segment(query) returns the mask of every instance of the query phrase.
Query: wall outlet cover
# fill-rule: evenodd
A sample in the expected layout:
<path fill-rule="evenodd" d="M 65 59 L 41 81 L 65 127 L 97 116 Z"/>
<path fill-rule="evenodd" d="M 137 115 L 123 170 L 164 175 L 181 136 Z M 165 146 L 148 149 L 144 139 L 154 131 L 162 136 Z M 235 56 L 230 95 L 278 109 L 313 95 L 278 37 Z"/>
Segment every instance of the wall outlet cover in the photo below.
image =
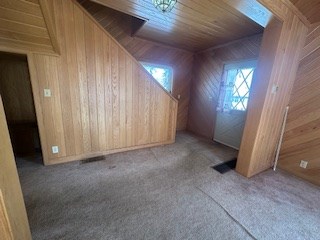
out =
<path fill-rule="evenodd" d="M 308 162 L 308 161 L 301 160 L 300 165 L 301 168 L 307 168 Z"/>
<path fill-rule="evenodd" d="M 275 84 L 273 84 L 272 89 L 272 94 L 276 94 L 278 91 L 279 87 Z"/>
<path fill-rule="evenodd" d="M 59 153 L 59 149 L 58 146 L 52 146 L 52 153 L 54 154 Z"/>
<path fill-rule="evenodd" d="M 51 90 L 49 89 L 44 89 L 44 96 L 47 97 L 51 97 Z"/>

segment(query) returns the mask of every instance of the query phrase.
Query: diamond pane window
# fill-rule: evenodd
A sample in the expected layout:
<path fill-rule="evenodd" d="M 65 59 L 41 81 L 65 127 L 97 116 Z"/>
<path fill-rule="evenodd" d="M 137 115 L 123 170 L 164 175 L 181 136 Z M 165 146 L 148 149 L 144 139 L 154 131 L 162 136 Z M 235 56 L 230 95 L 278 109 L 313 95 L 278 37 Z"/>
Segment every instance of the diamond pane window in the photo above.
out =
<path fill-rule="evenodd" d="M 171 67 L 147 63 L 142 62 L 143 67 L 162 85 L 168 92 L 171 92 L 172 88 L 172 84 L 173 72 Z"/>
<path fill-rule="evenodd" d="M 247 108 L 248 101 L 250 88 L 252 80 L 254 68 L 247 68 L 245 69 L 239 69 L 237 70 L 237 74 L 234 83 L 233 90 L 231 102 L 231 109 L 236 110 L 240 110 L 245 111 Z"/>
<path fill-rule="evenodd" d="M 250 61 L 246 62 L 238 63 L 233 64 L 225 65 L 225 70 L 223 76 L 223 80 L 221 85 L 219 101 L 218 109 L 217 110 L 226 112 L 231 110 L 246 111 L 247 108 L 251 85 L 255 68 L 256 61 Z"/>

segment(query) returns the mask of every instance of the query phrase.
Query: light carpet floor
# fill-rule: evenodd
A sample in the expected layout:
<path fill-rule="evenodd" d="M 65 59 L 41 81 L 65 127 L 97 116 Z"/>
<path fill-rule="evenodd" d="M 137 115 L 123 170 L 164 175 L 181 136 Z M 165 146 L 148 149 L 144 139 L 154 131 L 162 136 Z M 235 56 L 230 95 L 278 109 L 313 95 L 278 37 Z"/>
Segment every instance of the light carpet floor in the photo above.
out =
<path fill-rule="evenodd" d="M 238 152 L 221 145 L 205 141 L 188 133 L 178 133 L 175 144 L 106 156 L 105 160 L 87 163 L 76 162 L 45 167 L 29 161 L 17 159 L 18 169 L 30 224 L 34 240 L 55 239 L 158 239 L 273 239 L 320 239 L 320 212 L 319 207 L 320 189 L 280 171 L 276 172 L 268 171 L 248 180 L 232 171 L 222 175 L 210 168 L 211 166 L 233 158 Z"/>

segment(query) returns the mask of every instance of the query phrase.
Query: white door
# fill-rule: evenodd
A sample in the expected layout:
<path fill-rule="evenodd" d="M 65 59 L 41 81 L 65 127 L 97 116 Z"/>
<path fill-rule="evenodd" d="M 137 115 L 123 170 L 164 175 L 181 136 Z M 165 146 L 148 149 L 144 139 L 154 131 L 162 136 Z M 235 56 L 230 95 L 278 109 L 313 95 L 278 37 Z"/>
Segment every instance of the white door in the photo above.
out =
<path fill-rule="evenodd" d="M 217 109 L 216 120 L 214 131 L 214 140 L 239 150 L 241 141 L 246 118 L 248 99 L 249 99 L 250 89 L 256 64 L 256 60 L 251 60 L 249 61 L 245 61 L 227 64 L 224 67 L 224 71 L 220 90 L 219 105 Z"/>

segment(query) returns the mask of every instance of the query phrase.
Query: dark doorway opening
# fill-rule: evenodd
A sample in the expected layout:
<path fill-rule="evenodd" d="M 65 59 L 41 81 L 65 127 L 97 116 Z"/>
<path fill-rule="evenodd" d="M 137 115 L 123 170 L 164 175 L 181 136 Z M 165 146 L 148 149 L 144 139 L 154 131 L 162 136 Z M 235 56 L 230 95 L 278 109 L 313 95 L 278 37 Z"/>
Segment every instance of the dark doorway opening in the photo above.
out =
<path fill-rule="evenodd" d="M 42 154 L 39 133 L 32 90 L 28 65 L 27 56 L 23 55 L 3 52 L 0 52 L 0 92 L 4 107 L 12 145 L 18 167 L 26 160 L 36 162 L 42 164 Z"/>

